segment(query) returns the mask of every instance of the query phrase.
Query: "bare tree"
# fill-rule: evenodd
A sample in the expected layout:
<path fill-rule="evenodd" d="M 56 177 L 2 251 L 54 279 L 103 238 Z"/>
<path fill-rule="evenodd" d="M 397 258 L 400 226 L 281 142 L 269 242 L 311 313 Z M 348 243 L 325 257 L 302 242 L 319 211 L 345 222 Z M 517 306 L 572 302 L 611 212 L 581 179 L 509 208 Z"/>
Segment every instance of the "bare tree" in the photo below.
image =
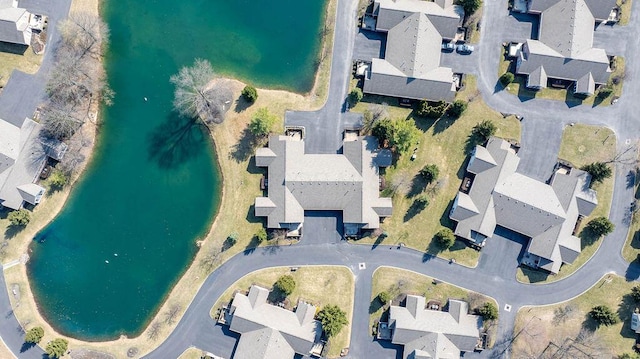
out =
<path fill-rule="evenodd" d="M 220 80 L 210 84 L 217 76 L 208 60 L 196 59 L 194 65 L 181 68 L 179 72 L 171 77 L 170 80 L 176 87 L 174 95 L 174 109 L 183 116 L 194 118 L 198 118 L 206 124 L 213 123 L 221 123 L 224 119 L 224 115 L 228 108 L 233 96 L 227 81 Z"/>
<path fill-rule="evenodd" d="M 74 109 L 70 106 L 63 103 L 50 101 L 47 106 L 43 109 L 42 116 L 42 122 L 45 134 L 51 137 L 62 140 L 66 139 L 73 135 L 76 131 L 83 123 L 83 121 L 77 118 Z"/>
<path fill-rule="evenodd" d="M 162 326 L 161 322 L 155 321 L 149 326 L 147 333 L 148 338 L 155 341 L 158 337 Z"/>
<path fill-rule="evenodd" d="M 182 308 L 179 304 L 175 303 L 173 303 L 168 309 L 165 313 L 164 321 L 167 325 L 171 325 L 175 323 L 175 321 L 177 318 L 179 313 L 182 309 Z"/>
<path fill-rule="evenodd" d="M 554 310 L 554 313 L 553 324 L 556 325 L 563 323 L 567 320 L 573 318 L 576 313 L 577 307 L 573 304 L 569 304 L 563 307 L 559 307 Z"/>
<path fill-rule="evenodd" d="M 220 259 L 220 255 L 222 251 L 220 247 L 216 247 L 209 250 L 209 252 L 202 257 L 199 263 L 200 268 L 204 271 L 208 273 L 219 263 Z"/>
<path fill-rule="evenodd" d="M 614 164 L 631 165 L 638 165 L 638 147 L 636 144 L 632 144 L 617 152 L 610 160 L 603 162 L 608 164 L 610 163 Z"/>
<path fill-rule="evenodd" d="M 101 48 L 109 42 L 110 32 L 109 28 L 100 17 L 86 12 L 75 12 L 70 14 L 68 18 L 61 23 L 59 27 L 63 43 L 63 47 L 67 50 L 73 50 L 77 55 L 76 57 L 80 59 L 88 56 L 101 57 L 102 53 Z"/>

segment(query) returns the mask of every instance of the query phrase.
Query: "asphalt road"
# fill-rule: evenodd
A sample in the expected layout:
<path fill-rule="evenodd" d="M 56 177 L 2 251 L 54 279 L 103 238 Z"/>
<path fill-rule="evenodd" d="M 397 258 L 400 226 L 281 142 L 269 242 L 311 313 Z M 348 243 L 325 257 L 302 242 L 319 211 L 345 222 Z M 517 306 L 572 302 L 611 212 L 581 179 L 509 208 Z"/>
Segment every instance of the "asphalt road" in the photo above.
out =
<path fill-rule="evenodd" d="M 500 309 L 497 344 L 494 350 L 479 354 L 469 353 L 464 357 L 508 357 L 516 312 L 521 306 L 549 304 L 567 300 L 580 294 L 600 281 L 603 275 L 612 272 L 633 280 L 640 278 L 640 267 L 627 264 L 620 255 L 629 227 L 629 204 L 633 196 L 633 187 L 628 185 L 627 175 L 633 168 L 617 164 L 615 174 L 616 179 L 610 218 L 617 228 L 604 241 L 594 256 L 571 276 L 552 284 L 530 285 L 517 282 L 514 275 L 517 255 L 521 253 L 521 243 L 496 236 L 484 249 L 477 268 L 468 268 L 406 248 L 354 245 L 336 240 L 332 228 L 340 226 L 331 220 L 311 219 L 312 224 L 327 233 L 293 246 L 266 248 L 239 254 L 229 260 L 207 278 L 175 330 L 159 347 L 146 357 L 153 358 L 176 357 L 188 347 L 193 346 L 227 357 L 233 352 L 237 338 L 215 326 L 209 315 L 210 308 L 222 292 L 238 279 L 252 271 L 274 266 L 324 265 L 345 265 L 354 273 L 356 284 L 350 358 L 389 358 L 399 355 L 396 349 L 374 341 L 369 335 L 368 314 L 373 272 L 381 266 L 392 266 L 417 272 L 494 297 L 498 301 Z M 640 93 L 640 83 L 636 75 L 640 69 L 640 61 L 632 56 L 627 56 L 628 75 L 625 81 L 625 92 L 617 105 L 605 107 L 570 106 L 564 102 L 536 99 L 526 101 L 502 91 L 495 91 L 498 76 L 499 46 L 510 34 L 506 1 L 485 1 L 481 39 L 475 57 L 479 88 L 485 101 L 496 111 L 524 115 L 520 171 L 542 180 L 549 173 L 549 166 L 555 163 L 561 129 L 571 122 L 608 126 L 617 134 L 620 149 L 624 147 L 626 139 L 637 140 L 640 124 L 634 120 L 639 106 L 631 94 Z M 286 125 L 303 125 L 307 128 L 306 151 L 312 153 L 334 153 L 339 150 L 342 128 L 359 118 L 344 113 L 355 33 L 355 0 L 338 0 L 338 6 L 329 96 L 324 107 L 316 112 L 287 112 Z M 637 1 L 633 9 L 631 25 L 623 31 L 615 27 L 597 37 L 611 42 L 610 49 L 624 48 L 626 54 L 639 54 L 640 39 L 631 35 L 640 32 Z M 0 294 L 0 309 L 6 314 L 0 318 L 0 334 L 10 348 L 17 354 L 22 344 L 22 336 L 8 301 L 8 293 L 3 290 Z M 19 355 L 26 358 L 41 356 L 42 350 L 36 348 Z M 504 262 L 498 261 L 505 253 L 516 258 Z M 7 90 L 0 100 L 0 111 L 4 111 L 3 103 Z M 365 263 L 364 269 L 360 269 L 359 263 Z"/>

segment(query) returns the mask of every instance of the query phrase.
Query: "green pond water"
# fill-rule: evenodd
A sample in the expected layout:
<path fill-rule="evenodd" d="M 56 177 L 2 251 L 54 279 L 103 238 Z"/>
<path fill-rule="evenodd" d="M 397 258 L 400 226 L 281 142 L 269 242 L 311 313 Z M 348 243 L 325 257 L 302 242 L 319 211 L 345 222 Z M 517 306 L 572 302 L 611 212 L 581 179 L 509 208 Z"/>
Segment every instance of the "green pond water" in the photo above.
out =
<path fill-rule="evenodd" d="M 180 67 L 192 64 L 195 57 L 208 59 L 220 73 L 248 80 L 253 84 L 305 92 L 312 87 L 324 0 L 193 0 L 109 1 L 104 3 L 102 14 L 111 29 L 111 43 L 106 59 L 109 82 L 116 93 L 114 105 L 101 112 L 104 120 L 91 166 L 58 217 L 34 238 L 28 273 L 41 313 L 60 333 L 85 340 L 108 340 L 122 335 L 135 336 L 141 332 L 196 253 L 195 241 L 206 234 L 219 203 L 220 175 L 216 165 L 212 143 L 201 129 L 171 112 L 172 87 L 168 80 Z"/>

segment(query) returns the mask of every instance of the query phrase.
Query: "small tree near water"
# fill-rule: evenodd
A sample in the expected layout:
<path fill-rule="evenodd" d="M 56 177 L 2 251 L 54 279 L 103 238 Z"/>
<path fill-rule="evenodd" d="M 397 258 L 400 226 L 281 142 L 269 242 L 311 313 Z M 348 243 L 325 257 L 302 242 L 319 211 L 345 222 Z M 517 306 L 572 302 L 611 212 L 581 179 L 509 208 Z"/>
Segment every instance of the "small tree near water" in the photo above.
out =
<path fill-rule="evenodd" d="M 31 343 L 35 344 L 39 343 L 44 335 L 44 330 L 42 327 L 38 326 L 39 327 L 35 327 L 28 330 L 25 336 L 25 343 Z"/>
<path fill-rule="evenodd" d="M 24 209 L 21 209 L 10 212 L 7 217 L 9 221 L 12 226 L 25 226 L 29 223 L 31 219 L 29 210 Z"/>
<path fill-rule="evenodd" d="M 257 90 L 253 87 L 249 85 L 248 85 L 243 88 L 241 95 L 248 103 L 253 103 L 257 100 L 258 96 Z"/>
<path fill-rule="evenodd" d="M 62 338 L 56 338 L 47 344 L 46 349 L 47 355 L 51 358 L 59 358 L 63 356 L 66 352 L 68 348 L 68 341 Z"/>
<path fill-rule="evenodd" d="M 269 112 L 266 108 L 260 108 L 256 113 L 251 121 L 249 125 L 249 129 L 252 134 L 257 137 L 265 137 L 271 132 L 272 128 L 275 123 L 277 119 L 274 115 Z"/>

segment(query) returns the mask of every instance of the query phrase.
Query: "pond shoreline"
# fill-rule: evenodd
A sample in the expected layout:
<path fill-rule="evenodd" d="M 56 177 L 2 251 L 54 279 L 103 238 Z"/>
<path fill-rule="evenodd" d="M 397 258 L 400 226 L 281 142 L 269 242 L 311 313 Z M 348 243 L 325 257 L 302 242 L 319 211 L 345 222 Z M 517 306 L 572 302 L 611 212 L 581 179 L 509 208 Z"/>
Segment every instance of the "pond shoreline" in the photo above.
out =
<path fill-rule="evenodd" d="M 333 28 L 336 0 L 329 0 L 325 3 L 322 23 L 331 30 L 325 33 L 317 56 L 319 64 L 316 68 L 313 88 L 303 96 L 286 91 L 259 89 L 260 96 L 270 98 L 263 105 L 276 108 L 277 113 L 281 101 L 299 109 L 312 109 L 320 107 L 325 100 L 328 87 L 328 75 L 330 66 L 333 38 Z M 44 319 L 40 313 L 28 282 L 26 266 L 17 266 L 9 277 L 13 280 L 7 280 L 8 287 L 17 281 L 21 286 L 21 297 L 19 306 L 12 302 L 16 316 L 26 329 L 39 324 L 45 328 L 45 342 L 56 337 L 64 337 L 55 331 Z M 93 155 L 96 143 L 98 127 L 86 124 L 82 130 L 90 132 L 92 143 L 87 149 L 87 158 L 80 170 L 75 173 L 69 184 L 54 197 L 49 197 L 48 200 L 53 206 L 43 225 L 22 231 L 33 235 L 24 235 L 22 246 L 25 253 L 30 242 L 29 238 L 42 229 L 55 218 L 67 202 L 73 189 L 85 178 L 86 171 L 95 159 Z M 173 326 L 164 329 L 158 341 L 150 341 L 147 337 L 148 326 L 138 337 L 130 339 L 123 336 L 116 340 L 100 342 L 83 341 L 67 337 L 71 348 L 86 348 L 108 352 L 117 351 L 116 357 L 126 356 L 125 348 L 138 347 L 142 353 L 150 351 L 162 341 L 173 330 Z M 184 297 L 185 291 L 193 294 L 185 296 L 192 298 L 205 280 L 197 272 L 196 264 L 203 254 L 205 248 L 201 248 L 196 254 L 191 262 L 173 285 L 168 295 L 164 298 L 160 307 L 147 324 L 157 321 L 170 302 L 176 297 Z M 205 238 L 203 247 L 216 241 L 212 238 L 220 223 L 223 211 L 229 204 L 227 185 L 229 173 L 224 168 L 223 163 L 230 160 L 223 157 L 227 150 L 216 138 L 216 128 L 211 131 L 211 137 L 217 155 L 213 165 L 218 166 L 221 180 L 220 199 L 214 215 L 207 227 Z M 72 12 L 78 3 L 81 11 L 89 10 L 98 13 L 102 3 L 98 0 L 73 0 Z M 246 117 L 240 120 L 247 122 L 248 113 L 228 117 L 227 122 L 233 121 L 235 117 Z M 234 79 L 237 95 L 244 84 Z M 98 112 L 96 107 L 95 115 L 97 119 Z"/>

